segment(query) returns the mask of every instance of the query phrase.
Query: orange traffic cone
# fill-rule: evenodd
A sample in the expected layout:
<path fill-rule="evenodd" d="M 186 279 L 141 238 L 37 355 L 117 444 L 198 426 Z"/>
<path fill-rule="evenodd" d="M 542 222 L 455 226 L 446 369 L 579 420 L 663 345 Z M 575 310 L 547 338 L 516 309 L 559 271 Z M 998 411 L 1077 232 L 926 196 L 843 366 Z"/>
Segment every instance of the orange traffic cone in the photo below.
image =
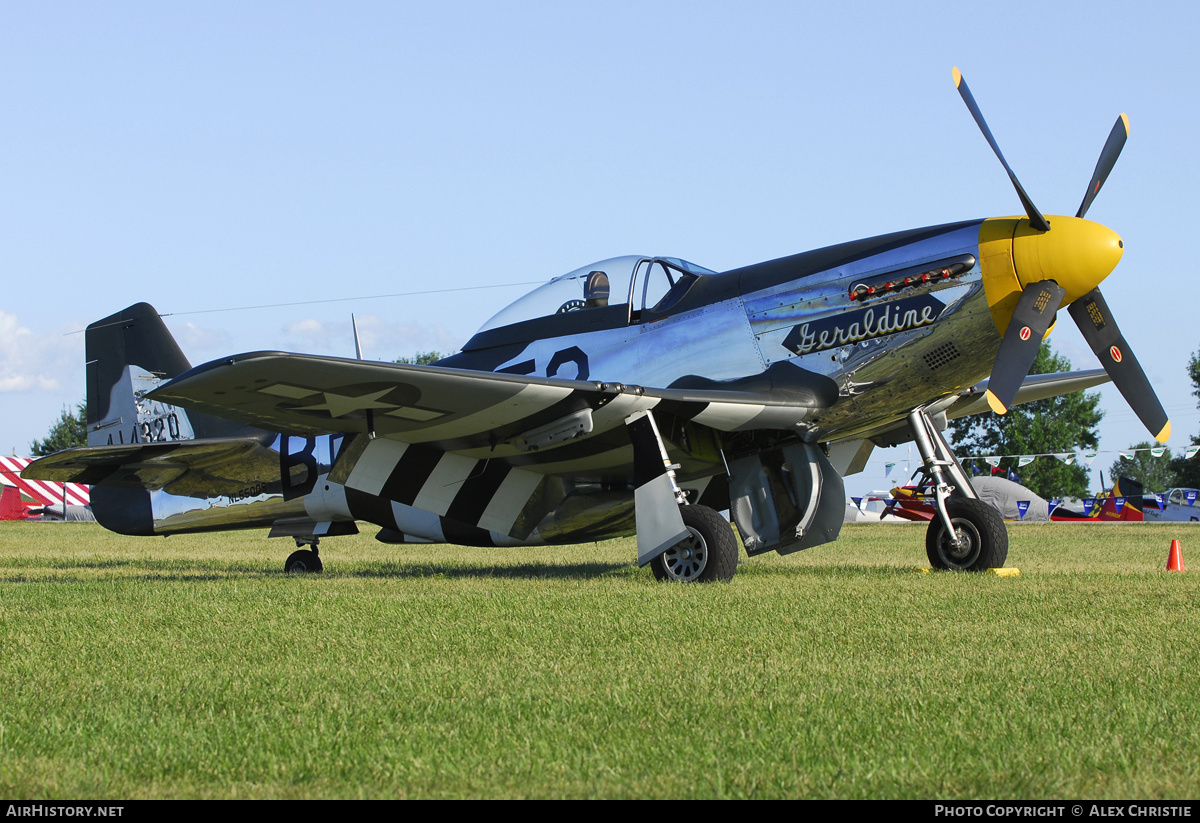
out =
<path fill-rule="evenodd" d="M 1182 560 L 1180 540 L 1174 538 L 1171 542 L 1167 564 L 1166 571 L 1176 571 L 1181 572 L 1185 571 L 1184 565 Z"/>

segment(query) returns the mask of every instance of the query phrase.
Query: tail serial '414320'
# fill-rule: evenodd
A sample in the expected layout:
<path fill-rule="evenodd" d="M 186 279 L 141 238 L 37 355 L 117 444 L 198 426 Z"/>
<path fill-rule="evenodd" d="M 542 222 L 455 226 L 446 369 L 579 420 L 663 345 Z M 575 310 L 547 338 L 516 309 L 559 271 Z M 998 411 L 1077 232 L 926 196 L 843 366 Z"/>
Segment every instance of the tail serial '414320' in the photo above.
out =
<path fill-rule="evenodd" d="M 844 515 L 843 475 L 861 470 L 872 448 L 914 440 L 936 491 L 937 512 L 926 535 L 929 560 L 937 568 L 977 570 L 1004 565 L 1008 537 L 999 513 L 979 500 L 940 432 L 952 418 L 1086 388 L 1111 378 L 1159 442 L 1168 440 L 1170 424 L 1097 288 L 1122 257 L 1122 240 L 1112 230 L 1084 218 L 1125 143 L 1129 120 L 1117 119 L 1075 217 L 1042 214 L 1003 157 L 957 68 L 956 88 L 1015 186 L 1026 214 L 927 227 L 859 240 L 719 273 L 676 258 L 631 256 L 608 259 L 555 278 L 498 313 L 456 354 L 429 367 L 274 352 L 241 354 L 191 368 L 153 308 L 141 303 L 97 322 L 87 331 L 88 445 L 43 458 L 25 470 L 33 478 L 91 483 L 94 514 L 107 528 L 136 536 L 265 526 L 298 542 L 286 568 L 319 570 L 318 538 L 356 532 L 356 520 L 375 523 L 382 541 L 506 545 L 574 543 L 637 533 L 638 561 L 664 580 L 729 580 L 737 569 L 737 541 L 719 511 L 729 509 L 748 553 L 791 552 L 837 539 Z M 1065 305 L 1105 370 L 1026 377 L 1040 343 Z"/>

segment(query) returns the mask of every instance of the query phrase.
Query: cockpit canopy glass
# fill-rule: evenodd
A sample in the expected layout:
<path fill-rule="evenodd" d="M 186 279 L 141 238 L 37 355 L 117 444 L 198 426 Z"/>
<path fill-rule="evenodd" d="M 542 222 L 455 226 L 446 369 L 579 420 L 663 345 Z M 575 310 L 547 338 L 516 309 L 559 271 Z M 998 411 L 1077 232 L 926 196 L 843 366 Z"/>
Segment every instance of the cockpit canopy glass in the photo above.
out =
<path fill-rule="evenodd" d="M 500 311 L 478 330 L 482 332 L 524 321 L 569 312 L 632 304 L 634 319 L 642 309 L 665 310 L 685 293 L 697 277 L 716 273 L 679 258 L 657 258 L 629 255 L 596 262 L 555 278 L 525 295 Z"/>

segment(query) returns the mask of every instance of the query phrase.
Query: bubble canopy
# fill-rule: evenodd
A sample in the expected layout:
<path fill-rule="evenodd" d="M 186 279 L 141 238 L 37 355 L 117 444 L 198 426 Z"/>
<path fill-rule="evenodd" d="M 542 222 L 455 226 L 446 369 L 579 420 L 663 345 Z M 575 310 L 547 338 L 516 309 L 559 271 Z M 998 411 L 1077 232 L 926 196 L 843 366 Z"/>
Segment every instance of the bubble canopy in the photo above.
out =
<path fill-rule="evenodd" d="M 699 277 L 717 273 L 679 258 L 628 255 L 599 261 L 559 276 L 536 288 L 497 313 L 479 329 L 479 333 L 542 317 L 628 304 L 631 320 L 642 310 L 664 311 L 685 294 Z"/>

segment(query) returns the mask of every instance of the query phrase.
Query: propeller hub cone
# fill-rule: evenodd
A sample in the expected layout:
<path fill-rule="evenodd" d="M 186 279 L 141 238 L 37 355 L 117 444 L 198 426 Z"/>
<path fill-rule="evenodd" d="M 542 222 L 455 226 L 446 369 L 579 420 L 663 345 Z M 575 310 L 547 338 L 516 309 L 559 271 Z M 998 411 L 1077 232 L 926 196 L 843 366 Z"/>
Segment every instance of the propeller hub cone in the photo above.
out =
<path fill-rule="evenodd" d="M 1067 291 L 1062 304 L 1070 304 L 1099 285 L 1115 268 L 1123 255 L 1123 242 L 1117 233 L 1098 223 L 1075 217 L 1055 216 L 1051 218 L 1052 231 L 1038 232 L 1030 228 L 1026 221 L 1020 221 L 1013 236 L 1013 260 L 1017 277 L 1023 286 L 1043 280 L 1053 280 Z"/>
<path fill-rule="evenodd" d="M 1040 232 L 1032 228 L 1028 219 L 1015 217 L 986 219 L 981 225 L 979 238 L 980 264 L 988 303 L 998 331 L 1004 333 L 1025 287 L 1041 281 L 1052 280 L 1065 290 L 1061 305 L 1070 304 L 1095 288 L 1115 268 L 1124 251 L 1121 237 L 1105 226 L 1085 219 L 1063 216 L 1050 216 L 1052 231 Z"/>

